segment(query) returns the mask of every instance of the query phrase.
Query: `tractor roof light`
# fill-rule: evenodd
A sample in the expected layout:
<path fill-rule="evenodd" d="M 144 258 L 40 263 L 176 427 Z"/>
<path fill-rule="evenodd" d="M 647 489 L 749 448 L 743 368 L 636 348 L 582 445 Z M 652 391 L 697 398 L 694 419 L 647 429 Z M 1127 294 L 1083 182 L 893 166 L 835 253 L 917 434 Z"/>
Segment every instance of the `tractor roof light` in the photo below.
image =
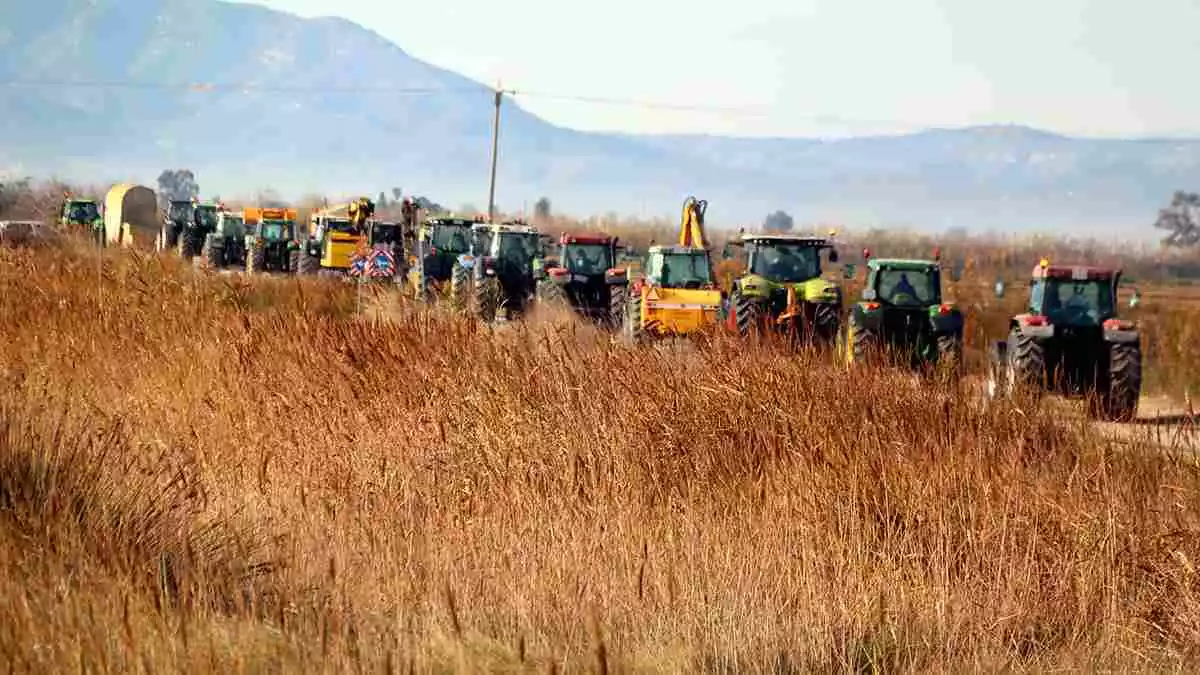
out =
<path fill-rule="evenodd" d="M 1049 261 L 1046 257 L 1042 257 L 1039 263 L 1039 267 L 1044 270 L 1049 267 Z"/>
<path fill-rule="evenodd" d="M 862 253 L 864 260 L 869 260 L 871 256 L 871 252 L 870 252 L 869 248 L 863 248 Z"/>
<path fill-rule="evenodd" d="M 938 313 L 941 315 L 947 315 L 951 313 L 953 306 L 951 303 L 941 303 L 938 308 Z"/>
<path fill-rule="evenodd" d="M 940 247 L 935 246 L 933 250 L 933 258 L 935 262 L 940 262 L 941 258 L 941 254 Z"/>
<path fill-rule="evenodd" d="M 874 311 L 880 308 L 880 303 L 875 301 L 870 301 L 862 303 L 863 308 L 867 311 Z"/>

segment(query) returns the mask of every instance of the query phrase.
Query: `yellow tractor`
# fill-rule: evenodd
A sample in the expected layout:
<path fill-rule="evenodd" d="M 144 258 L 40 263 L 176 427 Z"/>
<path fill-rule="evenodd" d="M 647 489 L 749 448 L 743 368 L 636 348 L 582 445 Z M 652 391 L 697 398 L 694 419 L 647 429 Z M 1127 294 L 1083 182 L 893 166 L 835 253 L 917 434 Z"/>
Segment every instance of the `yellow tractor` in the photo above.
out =
<path fill-rule="evenodd" d="M 691 334 L 703 328 L 717 324 L 724 296 L 717 285 L 703 224 L 708 202 L 688 197 L 683 206 L 678 243 L 672 246 L 654 245 L 649 247 L 642 269 L 642 276 L 631 285 L 625 304 L 622 328 L 625 338 L 635 342 L 651 337 L 679 336 Z"/>
<path fill-rule="evenodd" d="M 369 247 L 368 221 L 375 215 L 375 205 L 369 198 L 361 197 L 356 200 L 332 207 L 327 207 L 314 211 L 310 217 L 309 234 L 302 253 L 299 268 L 300 274 L 343 275 L 349 273 L 355 253 Z"/>

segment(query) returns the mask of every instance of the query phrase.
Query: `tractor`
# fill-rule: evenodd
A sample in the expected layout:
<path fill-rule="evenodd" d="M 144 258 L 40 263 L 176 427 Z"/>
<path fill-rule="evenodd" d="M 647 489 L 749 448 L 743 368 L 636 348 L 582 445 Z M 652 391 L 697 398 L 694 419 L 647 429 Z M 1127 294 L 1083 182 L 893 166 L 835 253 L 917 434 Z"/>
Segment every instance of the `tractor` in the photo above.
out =
<path fill-rule="evenodd" d="M 59 223 L 62 230 L 68 232 L 86 232 L 93 241 L 101 242 L 104 237 L 104 227 L 103 218 L 98 204 L 95 200 L 73 198 L 68 192 L 61 206 Z"/>
<path fill-rule="evenodd" d="M 746 249 L 746 274 L 734 280 L 725 313 L 726 325 L 744 337 L 753 331 L 765 329 L 784 333 L 797 341 L 819 344 L 833 344 L 840 328 L 842 305 L 841 289 L 835 284 L 822 278 L 822 251 L 828 250 L 828 262 L 832 264 L 838 262 L 838 252 L 828 238 L 775 233 L 743 234 L 729 245 Z"/>
<path fill-rule="evenodd" d="M 647 250 L 642 276 L 633 283 L 627 298 L 623 314 L 622 331 L 626 339 L 637 343 L 647 338 L 691 334 L 719 321 L 719 313 L 725 297 L 717 285 L 703 225 L 708 202 L 689 196 L 684 203 L 677 246 L 651 245 Z"/>
<path fill-rule="evenodd" d="M 176 249 L 183 259 L 190 260 L 200 253 L 207 235 L 216 230 L 220 205 L 212 203 L 202 203 L 194 198 L 189 200 L 171 200 L 157 244 L 158 250 L 169 250 Z"/>
<path fill-rule="evenodd" d="M 534 298 L 538 271 L 542 266 L 542 234 L 532 227 L 521 223 L 481 224 L 473 226 L 471 248 L 454 261 L 451 272 L 451 300 L 456 307 L 468 306 L 469 310 L 485 321 L 492 321 L 502 312 L 507 319 L 526 313 Z"/>
<path fill-rule="evenodd" d="M 1121 270 L 1086 266 L 1053 265 L 1043 258 L 1033 270 L 1026 311 L 1010 319 L 1008 339 L 995 342 L 990 351 L 987 388 L 989 398 L 1010 394 L 1020 387 L 1037 397 L 1044 392 L 1053 392 L 1067 397 L 1088 399 L 1088 411 L 1092 416 L 1109 421 L 1131 421 L 1135 416 L 1140 395 L 1142 360 L 1139 329 L 1136 323 L 1117 317 L 1117 298 Z M 1003 295 L 1003 287 L 997 287 L 997 295 Z"/>
<path fill-rule="evenodd" d="M 618 239 L 605 235 L 563 234 L 558 240 L 560 255 L 557 264 L 547 268 L 537 284 L 538 302 L 568 306 L 584 316 L 611 327 L 619 327 L 625 309 L 628 280 L 626 270 L 617 267 Z"/>
<path fill-rule="evenodd" d="M 246 268 L 247 247 L 246 226 L 243 215 L 221 209 L 217 215 L 217 223 L 213 231 L 207 234 L 196 261 L 200 264 L 213 269 Z"/>
<path fill-rule="evenodd" d="M 270 272 L 293 274 L 298 271 L 303 252 L 296 237 L 296 227 L 297 213 L 295 209 L 285 208 L 246 208 L 243 215 L 246 230 L 245 241 L 245 269 L 247 274 Z"/>
<path fill-rule="evenodd" d="M 419 229 L 408 273 L 408 283 L 415 297 L 429 299 L 435 286 L 441 286 L 451 280 L 451 272 L 457 257 L 471 252 L 472 228 L 482 221 L 459 218 L 432 218 L 425 221 Z"/>
<path fill-rule="evenodd" d="M 942 297 L 940 256 L 936 252 L 933 260 L 871 258 L 868 250 L 863 250 L 867 264 L 867 278 L 860 300 L 852 306 L 841 346 L 846 361 L 851 364 L 867 361 L 877 349 L 900 357 L 912 369 L 928 372 L 933 369 L 950 379 L 961 375 L 964 319 L 960 310 L 952 303 L 944 302 Z"/>
<path fill-rule="evenodd" d="M 375 204 L 365 196 L 354 201 L 316 211 L 310 216 L 309 235 L 303 246 L 303 255 L 300 259 L 300 273 L 326 276 L 348 274 L 354 257 L 359 250 L 368 247 L 368 221 L 374 216 Z M 333 215 L 345 210 L 346 216 Z"/>

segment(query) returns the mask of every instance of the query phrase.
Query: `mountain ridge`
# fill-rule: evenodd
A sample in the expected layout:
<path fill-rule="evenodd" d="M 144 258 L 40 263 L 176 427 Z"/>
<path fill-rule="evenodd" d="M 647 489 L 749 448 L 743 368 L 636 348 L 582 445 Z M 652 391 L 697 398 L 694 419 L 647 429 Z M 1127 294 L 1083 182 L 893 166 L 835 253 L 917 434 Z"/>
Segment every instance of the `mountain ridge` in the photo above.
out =
<path fill-rule="evenodd" d="M 252 4 L 207 0 L 44 0 L 0 9 L 0 79 L 51 82 L 124 82 L 126 87 L 12 87 L 0 103 L 0 139 L 10 170 L 72 178 L 152 180 L 162 168 L 192 167 L 204 189 L 233 195 L 272 187 L 286 194 L 374 192 L 394 185 L 451 203 L 486 204 L 493 94 L 487 86 L 414 57 L 373 30 L 338 17 L 303 18 Z M 695 193 L 711 200 L 713 224 L 744 224 L 782 207 L 802 222 L 838 222 L 866 226 L 910 225 L 924 229 L 965 228 L 1158 236 L 1148 225 L 1173 191 L 1200 183 L 1200 139 L 1098 139 L 1074 137 L 1018 124 L 926 129 L 915 133 L 827 139 L 734 137 L 709 134 L 638 134 L 573 130 L 547 122 L 507 98 L 502 111 L 497 201 L 508 210 L 548 195 L 559 211 L 671 214 L 685 195 Z M 255 83 L 267 88 L 191 90 L 153 83 Z M 384 89 L 430 89 L 440 94 L 407 94 Z"/>

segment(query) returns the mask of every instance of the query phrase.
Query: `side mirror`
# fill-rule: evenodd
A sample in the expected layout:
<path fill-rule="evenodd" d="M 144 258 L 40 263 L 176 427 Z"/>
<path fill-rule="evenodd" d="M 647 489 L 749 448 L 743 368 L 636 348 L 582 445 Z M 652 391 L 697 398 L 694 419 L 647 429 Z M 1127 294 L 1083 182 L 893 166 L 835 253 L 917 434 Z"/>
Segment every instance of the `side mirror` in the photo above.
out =
<path fill-rule="evenodd" d="M 848 280 L 855 278 L 856 270 L 856 265 L 853 263 L 848 263 L 843 266 L 843 277 Z"/>
<path fill-rule="evenodd" d="M 1003 280 L 996 280 L 994 287 L 994 293 L 996 298 L 1003 298 L 1005 293 L 1006 288 L 1005 284 Z"/>
<path fill-rule="evenodd" d="M 829 254 L 829 262 L 832 264 L 839 262 L 839 257 L 838 253 L 836 249 L 831 248 Z"/>

